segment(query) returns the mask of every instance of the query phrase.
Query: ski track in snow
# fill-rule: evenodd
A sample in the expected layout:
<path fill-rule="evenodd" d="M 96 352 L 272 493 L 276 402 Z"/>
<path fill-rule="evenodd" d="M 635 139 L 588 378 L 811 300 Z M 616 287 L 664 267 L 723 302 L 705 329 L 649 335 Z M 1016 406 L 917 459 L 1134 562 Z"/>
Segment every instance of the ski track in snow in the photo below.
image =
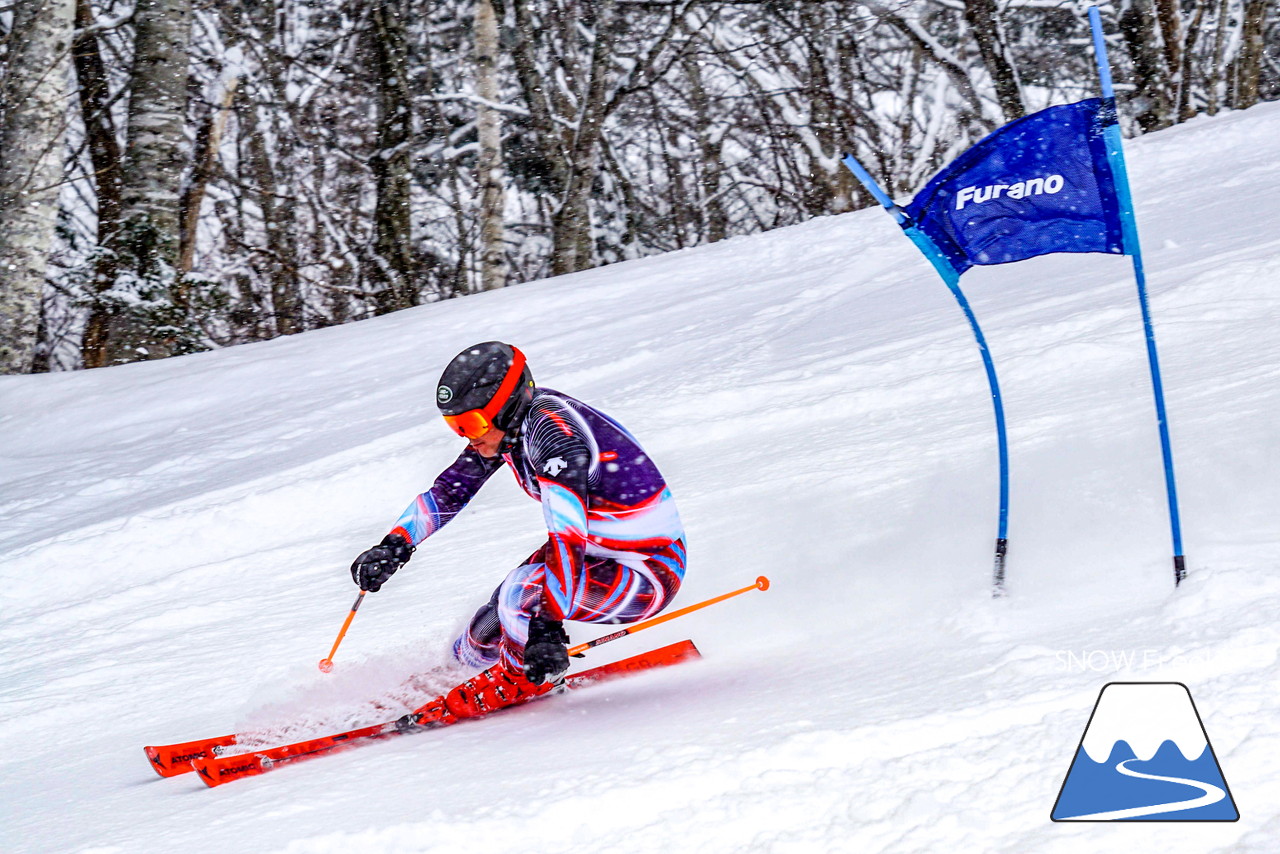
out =
<path fill-rule="evenodd" d="M 1061 255 L 969 272 L 964 287 L 988 337 L 1006 399 L 1011 441 L 1010 598 L 987 598 L 996 509 L 996 455 L 988 390 L 975 344 L 953 298 L 887 216 L 875 209 L 227 351 L 82 373 L 0 379 L 0 851 L 291 851 L 908 852 L 1273 851 L 1280 836 L 1280 660 L 1280 287 L 1280 242 L 1270 236 L 1280 187 L 1280 103 L 1152 134 L 1128 146 L 1170 415 L 1190 577 L 1173 592 L 1161 461 L 1137 304 L 1127 258 Z M 287 739 L 393 718 L 454 678 L 446 652 L 455 631 L 542 535 L 540 511 L 502 474 L 358 613 L 328 677 L 316 671 L 351 603 L 348 566 L 458 452 L 431 402 L 438 371 L 464 345 L 496 337 L 521 344 L 539 381 L 597 404 L 635 431 L 670 479 L 691 537 L 684 605 L 769 574 L 774 586 L 594 651 L 588 665 L 691 636 L 705 660 L 441 731 L 360 748 L 210 791 L 192 778 L 161 780 L 150 771 L 140 747 L 235 731 Z M 1184 681 L 1191 689 L 1242 815 L 1237 823 L 1054 825 L 1048 817 L 1100 687 L 1122 680 Z M 1089 651 L 1110 652 L 1111 667 L 1087 667 Z M 598 634 L 571 624 L 575 642 Z"/>

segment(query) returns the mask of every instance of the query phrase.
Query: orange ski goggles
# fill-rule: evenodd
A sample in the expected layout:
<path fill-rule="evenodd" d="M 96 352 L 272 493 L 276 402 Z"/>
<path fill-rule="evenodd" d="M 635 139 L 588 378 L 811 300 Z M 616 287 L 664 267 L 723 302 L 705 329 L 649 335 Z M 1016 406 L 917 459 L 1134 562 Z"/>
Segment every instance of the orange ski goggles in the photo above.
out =
<path fill-rule="evenodd" d="M 526 361 L 522 352 L 513 346 L 514 356 L 512 364 L 491 400 L 482 408 L 470 410 L 454 415 L 443 415 L 444 419 L 451 429 L 460 436 L 470 439 L 478 439 L 494 428 L 494 420 L 515 391 L 525 367 Z"/>

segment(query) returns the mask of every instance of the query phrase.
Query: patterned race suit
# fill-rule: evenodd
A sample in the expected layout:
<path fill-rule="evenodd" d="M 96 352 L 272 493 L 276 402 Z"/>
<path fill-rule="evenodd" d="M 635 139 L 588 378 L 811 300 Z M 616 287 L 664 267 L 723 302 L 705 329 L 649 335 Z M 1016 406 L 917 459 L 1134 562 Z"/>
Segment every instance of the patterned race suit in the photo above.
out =
<path fill-rule="evenodd" d="M 647 618 L 662 610 L 678 590 L 685 571 L 684 532 L 671 494 L 662 476 L 633 436 L 615 420 L 575 399 L 550 389 L 538 388 L 509 450 L 488 460 L 469 446 L 406 510 L 392 530 L 416 546 L 457 515 L 493 473 L 506 462 L 527 494 L 541 501 L 548 534 L 547 542 L 505 578 L 454 645 L 454 655 L 464 664 L 483 668 L 501 657 L 510 667 L 521 668 L 530 616 L 601 623 L 625 623 Z"/>

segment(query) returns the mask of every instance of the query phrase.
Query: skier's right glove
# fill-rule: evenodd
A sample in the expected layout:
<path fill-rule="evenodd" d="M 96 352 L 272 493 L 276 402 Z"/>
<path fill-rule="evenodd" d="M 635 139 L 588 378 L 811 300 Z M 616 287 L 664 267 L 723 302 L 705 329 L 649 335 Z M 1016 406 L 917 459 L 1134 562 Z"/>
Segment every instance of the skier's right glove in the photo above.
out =
<path fill-rule="evenodd" d="M 351 574 L 354 582 L 363 590 L 371 592 L 378 592 L 383 584 L 405 563 L 410 559 L 414 549 L 400 534 L 388 534 L 380 544 L 362 553 L 351 565 Z"/>

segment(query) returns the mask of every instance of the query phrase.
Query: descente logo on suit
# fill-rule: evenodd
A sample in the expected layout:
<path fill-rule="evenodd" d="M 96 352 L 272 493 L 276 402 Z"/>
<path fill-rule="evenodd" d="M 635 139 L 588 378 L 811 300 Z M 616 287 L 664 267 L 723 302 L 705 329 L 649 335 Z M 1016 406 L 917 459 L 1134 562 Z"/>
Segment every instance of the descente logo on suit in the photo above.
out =
<path fill-rule="evenodd" d="M 1003 184 L 961 188 L 956 196 L 956 210 L 962 210 L 967 203 L 979 204 L 998 198 L 1003 194 L 1008 198 L 1019 199 L 1035 195 L 1048 194 L 1056 194 L 1064 188 L 1065 180 L 1062 175 L 1055 174 L 1007 185 Z"/>

